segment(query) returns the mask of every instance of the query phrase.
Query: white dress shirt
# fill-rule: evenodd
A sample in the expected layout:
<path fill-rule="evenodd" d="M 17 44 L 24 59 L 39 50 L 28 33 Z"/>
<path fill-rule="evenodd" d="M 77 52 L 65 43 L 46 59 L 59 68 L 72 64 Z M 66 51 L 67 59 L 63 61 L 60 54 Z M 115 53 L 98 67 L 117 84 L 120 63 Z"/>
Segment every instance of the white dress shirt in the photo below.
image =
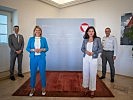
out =
<path fill-rule="evenodd" d="M 40 37 L 35 37 L 35 44 L 34 42 L 35 49 L 40 49 Z M 40 53 L 35 52 L 35 55 L 40 55 Z"/>
<path fill-rule="evenodd" d="M 114 51 L 114 56 L 116 56 L 117 50 L 117 41 L 115 37 L 113 36 L 105 37 L 107 36 L 103 37 L 102 42 L 103 50 L 110 51 Z"/>
<path fill-rule="evenodd" d="M 17 38 L 19 44 L 19 34 L 17 34 L 14 32 L 16 38 Z"/>

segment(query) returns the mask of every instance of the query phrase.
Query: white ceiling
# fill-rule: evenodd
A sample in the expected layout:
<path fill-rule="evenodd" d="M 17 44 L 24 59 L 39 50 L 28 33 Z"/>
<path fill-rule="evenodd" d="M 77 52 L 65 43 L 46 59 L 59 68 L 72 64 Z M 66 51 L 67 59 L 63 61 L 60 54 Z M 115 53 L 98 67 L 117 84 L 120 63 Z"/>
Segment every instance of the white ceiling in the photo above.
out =
<path fill-rule="evenodd" d="M 67 3 L 75 0 L 51 0 L 59 4 L 62 4 Z"/>
<path fill-rule="evenodd" d="M 70 7 L 71 6 L 78 5 L 84 3 L 91 2 L 92 1 L 96 1 L 94 0 L 38 0 L 38 1 L 49 4 L 50 5 L 61 9 L 62 8 Z"/>

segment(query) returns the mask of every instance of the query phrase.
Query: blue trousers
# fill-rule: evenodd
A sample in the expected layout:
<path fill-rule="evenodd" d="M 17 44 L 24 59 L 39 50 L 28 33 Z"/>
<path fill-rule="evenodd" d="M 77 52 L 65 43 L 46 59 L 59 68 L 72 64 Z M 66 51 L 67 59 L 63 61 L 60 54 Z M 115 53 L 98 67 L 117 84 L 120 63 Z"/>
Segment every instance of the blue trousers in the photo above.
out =
<path fill-rule="evenodd" d="M 33 57 L 35 58 L 30 58 L 30 75 L 31 73 L 30 84 L 31 88 L 35 88 L 36 81 L 36 77 L 37 69 L 39 66 L 39 70 L 41 78 L 41 82 L 42 88 L 45 88 L 46 86 L 46 58 L 43 57 L 43 59 L 40 55 L 38 56 Z"/>

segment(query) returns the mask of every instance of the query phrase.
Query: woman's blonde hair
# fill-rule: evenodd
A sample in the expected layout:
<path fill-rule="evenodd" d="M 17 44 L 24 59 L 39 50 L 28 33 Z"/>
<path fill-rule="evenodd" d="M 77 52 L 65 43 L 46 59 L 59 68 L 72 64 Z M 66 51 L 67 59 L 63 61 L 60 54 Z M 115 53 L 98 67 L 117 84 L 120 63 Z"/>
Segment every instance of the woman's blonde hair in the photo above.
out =
<path fill-rule="evenodd" d="M 33 31 L 33 36 L 36 36 L 35 31 L 37 29 L 39 29 L 41 31 L 40 38 L 42 35 L 42 30 L 40 26 L 35 26 L 34 30 Z"/>

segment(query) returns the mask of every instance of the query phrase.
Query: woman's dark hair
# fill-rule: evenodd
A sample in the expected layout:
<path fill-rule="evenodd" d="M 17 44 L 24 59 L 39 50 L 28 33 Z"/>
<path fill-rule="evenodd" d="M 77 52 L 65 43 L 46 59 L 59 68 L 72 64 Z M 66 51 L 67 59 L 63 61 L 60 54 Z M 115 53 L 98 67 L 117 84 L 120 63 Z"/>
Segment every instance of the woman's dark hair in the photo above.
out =
<path fill-rule="evenodd" d="M 94 27 L 92 26 L 90 26 L 86 29 L 85 34 L 83 37 L 84 39 L 88 39 L 89 37 L 88 32 L 91 28 L 92 29 L 94 30 L 94 34 L 93 39 L 96 38 L 97 38 L 96 31 Z"/>

